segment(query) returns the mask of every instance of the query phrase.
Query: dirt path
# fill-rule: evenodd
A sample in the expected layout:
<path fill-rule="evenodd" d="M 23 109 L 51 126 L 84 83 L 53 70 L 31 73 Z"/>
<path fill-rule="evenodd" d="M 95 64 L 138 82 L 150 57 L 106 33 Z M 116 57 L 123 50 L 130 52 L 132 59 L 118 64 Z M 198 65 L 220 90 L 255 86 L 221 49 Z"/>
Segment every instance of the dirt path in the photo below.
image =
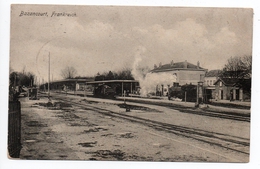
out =
<path fill-rule="evenodd" d="M 146 126 L 130 122 L 120 119 L 100 114 L 94 111 L 84 109 L 77 107 L 73 107 L 61 103 L 56 105 L 55 109 L 47 109 L 43 104 L 47 102 L 46 98 L 39 101 L 30 101 L 26 99 L 22 101 L 22 140 L 23 148 L 21 152 L 21 159 L 50 159 L 89 160 L 118 160 L 141 161 L 189 161 L 240 162 L 247 159 L 238 155 L 235 159 L 233 155 L 227 155 L 220 149 L 213 150 L 204 144 L 174 135 L 167 133 L 157 131 Z M 147 115 L 151 118 L 159 117 L 159 112 L 151 111 L 149 112 L 142 110 L 131 111 L 132 114 L 137 114 L 143 116 Z M 101 103 L 92 103 L 102 107 L 119 111 L 119 107 L 114 105 Z M 165 121 L 170 116 L 165 116 Z"/>

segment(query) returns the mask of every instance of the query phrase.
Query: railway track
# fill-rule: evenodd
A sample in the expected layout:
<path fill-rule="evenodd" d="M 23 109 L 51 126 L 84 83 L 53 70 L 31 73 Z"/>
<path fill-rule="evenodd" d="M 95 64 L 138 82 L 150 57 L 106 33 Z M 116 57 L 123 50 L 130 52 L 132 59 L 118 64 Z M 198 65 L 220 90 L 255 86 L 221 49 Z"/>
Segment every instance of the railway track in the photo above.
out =
<path fill-rule="evenodd" d="M 233 112 L 216 111 L 207 109 L 198 109 L 194 107 L 194 108 L 189 107 L 185 107 L 178 105 L 170 105 L 166 103 L 161 103 L 153 102 L 152 104 L 154 105 L 163 106 L 172 109 L 177 110 L 183 113 L 186 113 L 199 115 L 213 117 L 225 119 L 235 120 L 240 121 L 250 122 L 250 114 L 244 114 Z M 139 101 L 127 100 L 127 102 L 137 103 L 148 104 L 148 105 L 152 103 L 150 103 L 146 102 L 141 100 L 142 101 Z"/>
<path fill-rule="evenodd" d="M 205 116 L 214 117 L 224 119 L 234 120 L 239 121 L 250 122 L 250 116 L 246 115 L 241 115 L 230 113 L 220 112 L 208 110 L 203 110 L 189 109 L 184 111 L 181 109 L 170 107 L 169 108 L 173 109 L 178 110 L 184 113 L 188 113 L 193 114 Z"/>
<path fill-rule="evenodd" d="M 172 109 L 177 110 L 183 113 L 186 113 L 200 115 L 205 116 L 218 118 L 225 119 L 240 121 L 246 122 L 250 122 L 250 113 L 246 114 L 248 113 L 243 114 L 235 112 L 228 112 L 215 110 L 207 109 L 198 109 L 194 107 L 186 107 L 179 105 L 171 105 L 167 103 L 163 103 L 153 102 L 153 103 L 141 100 L 127 100 L 127 102 L 138 103 L 142 103 L 142 104 L 163 106 Z"/>
<path fill-rule="evenodd" d="M 240 137 L 233 136 L 221 133 L 207 131 L 205 130 L 197 129 L 166 123 L 161 122 L 153 120 L 146 119 L 138 117 L 120 113 L 104 109 L 105 108 L 100 108 L 96 106 L 85 103 L 85 104 L 77 102 L 72 101 L 59 96 L 55 96 L 55 99 L 63 102 L 67 102 L 75 106 L 82 108 L 86 110 L 91 110 L 107 116 L 123 119 L 134 123 L 137 123 L 150 127 L 159 131 L 162 131 L 174 134 L 180 136 L 192 139 L 209 144 L 209 145 L 214 146 L 220 147 L 227 150 L 244 154 L 249 155 L 249 145 L 250 147 L 249 139 Z"/>

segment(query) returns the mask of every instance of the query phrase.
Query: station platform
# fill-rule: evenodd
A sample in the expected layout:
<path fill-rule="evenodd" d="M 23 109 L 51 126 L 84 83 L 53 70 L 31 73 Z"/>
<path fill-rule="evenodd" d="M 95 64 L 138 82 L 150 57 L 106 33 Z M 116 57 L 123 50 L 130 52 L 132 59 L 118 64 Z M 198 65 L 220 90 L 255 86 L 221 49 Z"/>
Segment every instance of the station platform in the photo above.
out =
<path fill-rule="evenodd" d="M 156 99 L 137 97 L 125 97 L 119 96 L 114 99 L 98 98 L 92 96 L 94 95 L 86 95 L 86 98 L 82 95 L 78 95 L 73 92 L 68 92 L 66 96 L 69 97 L 74 97 L 78 98 L 80 97 L 89 101 L 93 101 L 106 103 L 113 104 L 117 104 L 126 102 L 128 104 L 138 104 L 136 103 L 143 104 L 151 104 L 161 106 L 165 106 L 183 108 L 195 108 L 195 103 L 193 102 L 187 102 L 170 100 L 169 101 L 167 97 L 161 97 L 160 99 L 156 98 Z M 242 114 L 246 116 L 250 116 L 251 112 L 250 107 L 250 102 L 243 103 L 243 102 L 238 101 L 234 102 L 224 101 L 215 101 L 211 103 L 213 104 L 204 104 L 199 108 L 204 109 L 205 109 L 223 112 L 227 112 L 239 114 Z"/>
<path fill-rule="evenodd" d="M 169 106 L 174 107 L 174 106 L 191 108 L 195 107 L 195 103 L 193 102 L 189 102 L 177 101 L 169 100 L 164 98 L 160 99 L 139 98 L 133 97 L 118 97 L 115 99 L 120 100 L 124 100 L 127 102 L 133 102 L 150 104 L 154 104 L 164 106 L 162 105 Z M 232 102 L 233 105 L 230 106 L 229 102 L 221 102 L 221 104 L 214 104 L 215 102 L 211 104 L 205 104 L 202 106 L 200 107 L 207 109 L 205 108 L 209 108 L 212 110 L 217 110 L 225 112 L 234 112 L 240 114 L 250 115 L 250 101 L 246 106 L 238 104 L 242 102 Z"/>

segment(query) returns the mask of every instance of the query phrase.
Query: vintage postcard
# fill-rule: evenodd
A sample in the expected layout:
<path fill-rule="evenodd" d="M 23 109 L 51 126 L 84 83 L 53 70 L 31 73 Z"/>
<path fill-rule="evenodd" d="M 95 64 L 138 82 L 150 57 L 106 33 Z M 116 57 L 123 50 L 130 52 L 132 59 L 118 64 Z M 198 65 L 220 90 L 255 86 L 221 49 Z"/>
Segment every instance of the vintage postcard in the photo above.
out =
<path fill-rule="evenodd" d="M 73 5 L 32 5 L 12 4 L 11 10 L 10 60 L 9 91 L 8 146 L 9 158 L 28 160 L 142 161 L 173 162 L 227 162 L 248 163 L 250 156 L 250 124 L 252 61 L 253 9 L 249 8 L 156 7 L 140 6 L 95 6 Z"/>

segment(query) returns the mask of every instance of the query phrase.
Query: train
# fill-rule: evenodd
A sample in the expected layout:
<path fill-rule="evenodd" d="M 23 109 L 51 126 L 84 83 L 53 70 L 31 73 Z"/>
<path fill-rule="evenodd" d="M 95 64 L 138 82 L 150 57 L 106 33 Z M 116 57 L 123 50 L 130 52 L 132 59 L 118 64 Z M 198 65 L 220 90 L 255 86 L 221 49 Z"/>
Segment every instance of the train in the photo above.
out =
<path fill-rule="evenodd" d="M 103 85 L 100 85 L 96 87 L 94 87 L 93 94 L 96 97 L 100 97 L 111 98 L 115 98 L 116 94 L 116 88 L 114 87 L 109 86 L 105 84 L 101 84 Z"/>

